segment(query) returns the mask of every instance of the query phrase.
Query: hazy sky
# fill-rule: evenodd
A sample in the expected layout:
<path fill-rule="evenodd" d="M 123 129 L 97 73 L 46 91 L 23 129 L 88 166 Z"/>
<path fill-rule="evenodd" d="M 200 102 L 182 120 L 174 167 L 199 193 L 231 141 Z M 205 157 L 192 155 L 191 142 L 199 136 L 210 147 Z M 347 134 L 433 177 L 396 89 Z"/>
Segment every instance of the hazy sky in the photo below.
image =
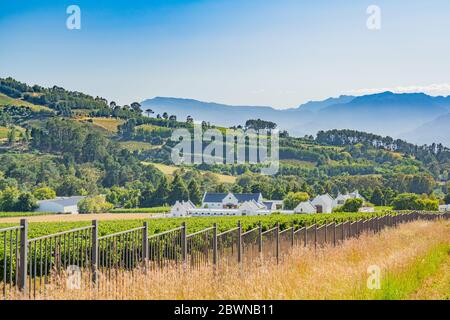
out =
<path fill-rule="evenodd" d="M 153 1 L 97 0 L 66 1 L 52 0 L 0 0 L 0 77 L 11 76 L 25 82 L 47 86 L 57 85 L 126 103 L 156 96 L 182 97 L 239 105 L 270 105 L 276 107 L 292 107 L 309 100 L 321 99 L 346 93 L 358 94 L 390 89 L 398 91 L 424 91 L 434 94 L 450 94 L 450 0 L 385 0 L 324 1 L 264 0 L 157 0 Z M 66 29 L 66 8 L 74 3 L 81 8 L 81 30 Z M 375 31 L 367 29 L 367 7 L 374 4 L 381 8 L 381 30 Z"/>

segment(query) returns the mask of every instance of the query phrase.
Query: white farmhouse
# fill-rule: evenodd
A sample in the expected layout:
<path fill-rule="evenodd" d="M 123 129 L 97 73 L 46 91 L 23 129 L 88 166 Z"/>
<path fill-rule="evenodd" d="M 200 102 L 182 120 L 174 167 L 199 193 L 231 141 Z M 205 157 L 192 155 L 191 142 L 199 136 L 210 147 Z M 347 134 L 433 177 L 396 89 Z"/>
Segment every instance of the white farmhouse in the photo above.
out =
<path fill-rule="evenodd" d="M 212 193 L 206 192 L 203 197 L 202 202 L 202 208 L 219 209 L 233 209 L 238 208 L 239 205 L 247 201 L 251 201 L 253 200 L 261 204 L 263 200 L 261 193 L 244 193 L 240 194 L 226 193 Z"/>
<path fill-rule="evenodd" d="M 364 198 L 359 194 L 358 190 L 355 190 L 354 192 L 343 195 L 344 194 L 339 194 L 333 201 L 333 208 L 344 205 L 346 201 L 346 200 L 351 199 L 357 199 L 355 198 L 362 199 L 364 202 Z"/>
<path fill-rule="evenodd" d="M 318 213 L 332 213 L 334 199 L 328 194 L 324 194 L 316 197 L 311 202 L 312 205 L 315 206 L 317 214 Z"/>
<path fill-rule="evenodd" d="M 294 213 L 299 214 L 306 213 L 310 214 L 312 213 L 316 213 L 316 207 L 313 205 L 312 205 L 310 201 L 306 201 L 298 204 L 294 210 Z"/>
<path fill-rule="evenodd" d="M 450 212 L 450 204 L 446 204 L 448 205 L 440 205 L 439 207 L 439 211 L 442 212 Z"/>
<path fill-rule="evenodd" d="M 58 197 L 54 199 L 37 201 L 38 208 L 34 211 L 41 212 L 48 212 L 63 213 L 67 213 L 78 214 L 78 204 L 81 200 L 85 198 L 84 196 L 74 196 L 72 197 Z"/>
<path fill-rule="evenodd" d="M 176 201 L 176 202 L 173 207 L 172 207 L 170 212 L 171 216 L 176 217 L 181 217 L 189 215 L 191 209 L 195 209 L 195 205 L 190 201 L 181 201 L 183 202 Z"/>

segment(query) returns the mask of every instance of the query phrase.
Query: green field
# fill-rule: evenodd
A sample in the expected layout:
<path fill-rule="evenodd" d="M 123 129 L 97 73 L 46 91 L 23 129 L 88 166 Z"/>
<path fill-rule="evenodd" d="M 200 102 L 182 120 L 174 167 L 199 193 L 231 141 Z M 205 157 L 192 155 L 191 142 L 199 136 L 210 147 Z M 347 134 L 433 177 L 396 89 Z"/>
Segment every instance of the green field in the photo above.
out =
<path fill-rule="evenodd" d="M 103 221 L 99 222 L 99 234 L 102 235 L 110 234 L 142 226 L 144 221 L 147 221 L 149 226 L 149 234 L 154 234 L 169 230 L 181 226 L 182 222 L 186 222 L 189 234 L 210 227 L 217 222 L 219 233 L 236 227 L 238 221 L 241 221 L 243 232 L 257 227 L 259 221 L 262 223 L 263 230 L 270 229 L 280 222 L 280 229 L 283 230 L 290 227 L 294 224 L 297 227 L 302 227 L 306 225 L 330 223 L 334 220 L 338 223 L 342 221 L 361 219 L 385 215 L 379 211 L 378 213 L 345 213 L 302 215 L 288 215 L 274 214 L 267 216 L 246 216 L 224 217 L 201 217 L 179 218 L 166 218 L 126 220 L 121 220 Z M 90 225 L 90 222 L 81 221 L 83 222 L 39 222 L 29 223 L 29 237 L 32 238 Z M 0 224 L 0 229 L 12 226 L 17 224 Z"/>
<path fill-rule="evenodd" d="M 34 111 L 39 111 L 43 110 L 48 111 L 53 111 L 49 108 L 44 106 L 37 105 L 18 99 L 11 98 L 1 93 L 0 94 L 0 106 L 8 105 L 21 106 L 29 107 Z"/>
<path fill-rule="evenodd" d="M 138 208 L 126 209 L 120 208 L 122 209 L 116 209 L 110 210 L 110 213 L 165 213 L 170 212 L 171 207 L 154 207 L 152 208 Z"/>
<path fill-rule="evenodd" d="M 35 216 L 54 215 L 58 214 L 60 213 L 48 212 L 0 212 L 0 218 L 15 217 L 22 217 Z"/>
<path fill-rule="evenodd" d="M 160 148 L 162 146 L 159 146 L 153 145 L 147 142 L 130 140 L 128 141 L 120 141 L 119 143 L 121 147 L 126 149 L 132 152 L 137 151 L 143 151 Z"/>
<path fill-rule="evenodd" d="M 180 169 L 180 167 L 162 164 L 161 163 L 143 162 L 142 161 L 143 164 L 156 166 L 155 167 L 166 175 L 173 175 L 176 171 Z M 218 182 L 232 184 L 236 181 L 236 177 L 228 175 L 221 174 L 209 172 L 213 175 L 220 181 Z"/>

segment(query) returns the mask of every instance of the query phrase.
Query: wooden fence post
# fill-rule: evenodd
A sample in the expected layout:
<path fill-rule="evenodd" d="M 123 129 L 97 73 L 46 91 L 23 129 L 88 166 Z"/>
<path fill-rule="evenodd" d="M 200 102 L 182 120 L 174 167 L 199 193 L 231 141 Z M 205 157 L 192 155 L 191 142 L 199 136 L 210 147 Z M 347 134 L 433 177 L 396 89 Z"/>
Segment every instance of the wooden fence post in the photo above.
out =
<path fill-rule="evenodd" d="M 262 237 L 262 224 L 260 221 L 258 224 L 258 249 L 260 256 L 262 253 L 263 246 Z"/>
<path fill-rule="evenodd" d="M 325 232 L 324 243 L 327 244 L 328 238 L 327 240 L 328 236 L 327 238 L 328 228 L 327 221 L 325 218 L 325 225 L 324 229 L 325 227 Z"/>
<path fill-rule="evenodd" d="M 280 229 L 279 222 L 277 222 L 275 232 L 276 232 L 275 237 L 276 235 L 276 255 L 277 265 L 279 262 L 279 252 L 280 246 L 279 235 Z"/>
<path fill-rule="evenodd" d="M 336 246 L 336 222 L 334 219 L 333 224 L 333 246 Z"/>
<path fill-rule="evenodd" d="M 215 222 L 213 225 L 213 264 L 216 265 L 217 265 L 218 260 L 218 256 L 217 239 L 217 225 Z"/>
<path fill-rule="evenodd" d="M 307 245 L 307 231 L 308 227 L 306 221 L 305 224 L 304 229 L 305 227 L 304 234 L 304 247 L 308 246 Z"/>
<path fill-rule="evenodd" d="M 238 221 L 238 232 L 237 247 L 238 263 L 241 263 L 242 261 L 242 228 L 241 223 L 242 222 Z"/>
<path fill-rule="evenodd" d="M 92 259 L 91 263 L 92 275 L 92 281 L 94 285 L 97 284 L 98 280 L 98 255 L 99 251 L 98 244 L 98 220 L 93 220 L 92 223 L 93 228 L 92 229 Z"/>
<path fill-rule="evenodd" d="M 20 252 L 19 256 L 20 256 L 19 264 L 18 285 L 21 292 L 26 293 L 27 287 L 26 288 L 27 280 L 27 267 L 28 261 L 27 263 L 28 251 L 28 221 L 25 219 L 21 219 L 20 222 L 21 229 L 20 230 Z M 6 284 L 6 278 L 5 281 Z"/>
<path fill-rule="evenodd" d="M 314 227 L 314 247 L 316 251 L 317 248 L 317 224 L 315 220 Z"/>
<path fill-rule="evenodd" d="M 187 263 L 187 231 L 186 222 L 184 222 L 182 223 L 181 236 L 181 255 L 182 261 L 185 267 L 186 267 Z"/>
<path fill-rule="evenodd" d="M 295 225 L 293 221 L 292 225 L 291 236 L 291 246 L 294 247 L 295 245 Z"/>
<path fill-rule="evenodd" d="M 148 233 L 148 222 L 144 222 L 143 225 L 144 226 L 142 236 L 142 251 L 143 259 L 144 271 L 146 270 L 149 258 L 149 252 Z"/>

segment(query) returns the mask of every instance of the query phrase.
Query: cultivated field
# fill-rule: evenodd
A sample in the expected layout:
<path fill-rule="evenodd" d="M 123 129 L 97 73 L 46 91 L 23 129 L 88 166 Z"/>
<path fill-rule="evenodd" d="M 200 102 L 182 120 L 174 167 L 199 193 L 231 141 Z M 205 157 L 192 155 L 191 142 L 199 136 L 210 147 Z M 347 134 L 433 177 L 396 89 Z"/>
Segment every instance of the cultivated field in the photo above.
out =
<path fill-rule="evenodd" d="M 159 170 L 166 175 L 173 175 L 176 171 L 180 169 L 180 167 L 162 164 L 158 163 L 144 162 L 144 164 L 149 164 L 153 165 Z M 231 184 L 235 182 L 236 181 L 236 177 L 222 174 L 214 173 L 210 173 L 215 176 L 216 176 L 221 183 L 227 183 Z"/>
<path fill-rule="evenodd" d="M 111 282 L 104 282 L 97 291 L 87 288 L 80 290 L 50 287 L 46 293 L 48 299 L 417 299 L 449 299 L 448 273 L 450 246 L 450 221 L 417 221 L 401 225 L 397 228 L 388 228 L 377 234 L 364 234 L 357 238 L 347 240 L 341 245 L 336 247 L 310 248 L 297 247 L 283 257 L 279 264 L 269 260 L 257 260 L 241 266 L 220 266 L 214 270 L 209 266 L 187 272 L 183 272 L 178 269 L 166 269 L 144 273 L 136 271 L 132 272 L 117 272 Z M 374 265 L 379 266 L 381 270 L 380 289 L 367 289 L 368 267 Z"/>

